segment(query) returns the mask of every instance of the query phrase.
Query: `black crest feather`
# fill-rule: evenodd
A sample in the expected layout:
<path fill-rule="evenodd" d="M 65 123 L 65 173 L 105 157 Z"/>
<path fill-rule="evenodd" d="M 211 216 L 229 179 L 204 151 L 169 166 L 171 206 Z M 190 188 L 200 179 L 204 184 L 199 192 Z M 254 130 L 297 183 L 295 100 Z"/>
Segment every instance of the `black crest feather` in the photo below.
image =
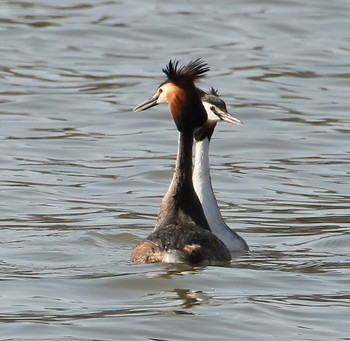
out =
<path fill-rule="evenodd" d="M 210 93 L 215 96 L 219 96 L 218 89 L 216 89 L 212 87 L 209 89 L 209 91 Z"/>
<path fill-rule="evenodd" d="M 189 62 L 186 66 L 179 67 L 179 60 L 170 60 L 166 67 L 161 70 L 166 74 L 166 75 L 170 81 L 177 82 L 183 80 L 195 81 L 197 79 L 204 76 L 210 69 L 208 65 L 203 61 L 199 58 Z"/>
<path fill-rule="evenodd" d="M 209 89 L 209 93 L 207 93 L 202 90 L 198 88 L 196 88 L 199 95 L 202 101 L 216 106 L 221 110 L 225 112 L 227 112 L 227 110 L 226 103 L 220 98 L 218 90 L 212 87 Z"/>

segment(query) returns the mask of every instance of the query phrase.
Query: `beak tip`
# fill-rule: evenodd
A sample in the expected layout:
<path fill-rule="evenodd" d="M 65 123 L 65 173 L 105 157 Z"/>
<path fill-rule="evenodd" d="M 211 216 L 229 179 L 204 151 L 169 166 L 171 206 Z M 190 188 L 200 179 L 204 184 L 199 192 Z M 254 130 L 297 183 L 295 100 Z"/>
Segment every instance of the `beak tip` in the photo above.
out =
<path fill-rule="evenodd" d="M 134 112 L 138 112 L 146 110 L 152 107 L 157 105 L 158 104 L 157 102 L 158 96 L 154 96 L 149 99 L 145 101 L 133 108 L 133 109 Z"/>

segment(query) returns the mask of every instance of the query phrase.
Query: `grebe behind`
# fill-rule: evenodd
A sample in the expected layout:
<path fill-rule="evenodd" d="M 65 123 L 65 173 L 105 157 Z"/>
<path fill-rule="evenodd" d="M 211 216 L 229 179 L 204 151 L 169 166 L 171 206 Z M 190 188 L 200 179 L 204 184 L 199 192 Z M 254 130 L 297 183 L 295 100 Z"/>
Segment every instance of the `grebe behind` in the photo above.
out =
<path fill-rule="evenodd" d="M 199 128 L 197 128 L 194 135 L 196 140 L 195 151 L 195 158 L 193 174 L 193 182 L 195 190 L 201 203 L 207 220 L 212 232 L 223 241 L 230 251 L 246 251 L 250 249 L 244 239 L 233 230 L 228 227 L 223 219 L 212 187 L 209 162 L 209 149 L 211 137 L 218 121 L 225 121 L 232 124 L 240 125 L 241 121 L 233 117 L 228 113 L 225 102 L 219 97 L 217 89 L 211 88 L 208 94 L 200 89 L 197 89 L 207 113 L 208 117 L 207 121 Z"/>
<path fill-rule="evenodd" d="M 213 264 L 226 263 L 231 260 L 230 252 L 222 241 L 211 232 L 199 200 L 194 189 L 192 179 L 192 164 L 193 134 L 195 129 L 203 125 L 207 119 L 207 115 L 193 81 L 203 76 L 210 69 L 199 58 L 182 67 L 178 68 L 178 61 L 170 61 L 163 71 L 167 75 L 167 80 L 161 84 L 151 98 L 137 106 L 134 111 L 145 110 L 160 103 L 168 103 L 171 114 L 179 131 L 178 153 L 173 177 L 168 190 L 162 201 L 155 229 L 146 239 L 135 247 L 130 260 L 138 263 L 161 262 L 186 262 L 194 264 Z"/>

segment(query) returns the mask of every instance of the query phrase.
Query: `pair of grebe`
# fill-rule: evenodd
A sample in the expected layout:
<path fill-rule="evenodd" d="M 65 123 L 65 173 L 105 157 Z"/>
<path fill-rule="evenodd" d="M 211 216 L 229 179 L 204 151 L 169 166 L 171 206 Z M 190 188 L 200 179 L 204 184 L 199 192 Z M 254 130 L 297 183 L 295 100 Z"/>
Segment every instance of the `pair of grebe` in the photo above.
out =
<path fill-rule="evenodd" d="M 174 263 L 183 262 L 194 264 L 217 264 L 229 262 L 231 258 L 230 251 L 249 250 L 246 242 L 225 224 L 220 213 L 215 196 L 212 189 L 209 168 L 209 145 L 211 137 L 217 122 L 221 120 L 240 125 L 240 121 L 230 116 L 227 112 L 225 103 L 220 99 L 217 92 L 211 88 L 209 95 L 196 87 L 194 83 L 198 78 L 202 77 L 209 71 L 209 67 L 201 60 L 197 59 L 182 67 L 178 67 L 178 61 L 170 61 L 162 71 L 166 74 L 167 78 L 158 88 L 152 97 L 134 108 L 134 111 L 142 111 L 161 103 L 167 103 L 179 133 L 177 158 L 173 177 L 167 192 L 162 201 L 156 225 L 153 232 L 142 242 L 135 247 L 130 260 L 139 263 L 162 262 Z M 193 170 L 192 156 L 194 136 L 196 140 L 195 166 Z"/>

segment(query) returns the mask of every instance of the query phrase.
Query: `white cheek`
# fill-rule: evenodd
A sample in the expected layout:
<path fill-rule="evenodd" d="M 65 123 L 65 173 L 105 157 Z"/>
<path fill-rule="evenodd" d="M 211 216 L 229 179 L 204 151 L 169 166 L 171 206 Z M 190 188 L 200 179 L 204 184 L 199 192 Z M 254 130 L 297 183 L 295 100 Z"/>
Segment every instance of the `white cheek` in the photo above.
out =
<path fill-rule="evenodd" d="M 163 103 L 167 103 L 165 92 L 164 90 L 159 96 L 157 102 L 159 104 Z"/>
<path fill-rule="evenodd" d="M 202 102 L 204 107 L 206 111 L 208 116 L 208 120 L 218 122 L 216 121 L 220 121 L 220 118 L 215 114 L 213 112 L 210 108 L 211 108 L 212 104 L 211 104 L 207 102 Z"/>

